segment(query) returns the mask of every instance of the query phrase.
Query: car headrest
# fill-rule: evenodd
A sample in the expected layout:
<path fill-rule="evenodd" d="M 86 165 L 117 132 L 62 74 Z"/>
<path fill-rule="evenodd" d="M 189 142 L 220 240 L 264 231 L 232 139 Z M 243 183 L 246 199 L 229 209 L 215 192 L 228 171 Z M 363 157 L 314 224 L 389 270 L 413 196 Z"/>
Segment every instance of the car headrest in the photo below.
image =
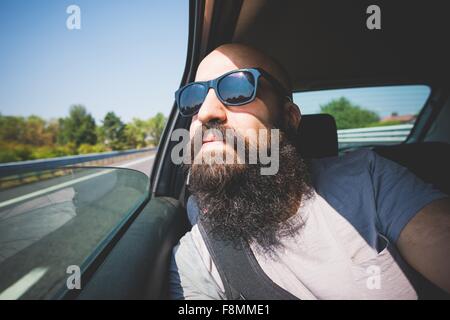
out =
<path fill-rule="evenodd" d="M 334 118 L 328 114 L 314 114 L 310 115 L 302 115 L 301 121 L 298 129 L 297 142 L 300 152 L 304 158 L 320 158 L 334 156 L 338 156 L 338 151 L 337 130 Z"/>

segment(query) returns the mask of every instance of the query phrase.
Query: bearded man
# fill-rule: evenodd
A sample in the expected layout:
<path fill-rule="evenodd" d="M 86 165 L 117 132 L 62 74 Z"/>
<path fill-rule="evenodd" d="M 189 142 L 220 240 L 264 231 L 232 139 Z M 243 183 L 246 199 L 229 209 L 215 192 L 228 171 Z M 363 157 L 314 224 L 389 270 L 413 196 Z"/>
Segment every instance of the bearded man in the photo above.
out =
<path fill-rule="evenodd" d="M 173 299 L 252 299 L 257 298 L 292 299 L 417 299 L 421 289 L 433 287 L 445 293 L 450 292 L 450 202 L 448 196 L 422 181 L 406 169 L 368 150 L 356 151 L 343 156 L 318 159 L 303 159 L 295 142 L 301 116 L 299 108 L 292 100 L 292 86 L 287 72 L 275 60 L 254 48 L 237 44 L 221 45 L 203 59 L 198 68 L 195 81 L 179 89 L 176 98 L 181 115 L 192 118 L 190 133 L 192 144 L 189 169 L 189 198 L 187 209 L 193 227 L 173 250 L 170 274 L 170 294 Z M 250 270 L 241 265 L 242 260 L 231 253 L 226 260 L 214 259 L 217 255 L 210 243 L 231 243 L 232 248 L 246 251 Z M 262 174 L 269 164 L 261 162 L 261 150 L 275 157 L 277 172 Z M 254 279 L 250 291 L 240 285 L 248 279 Z M 251 163 L 249 154 L 257 150 L 257 163 Z M 226 277 L 230 267 L 236 276 Z M 199 139 L 201 148 L 195 148 L 193 143 Z M 216 161 L 217 156 L 234 161 Z"/>

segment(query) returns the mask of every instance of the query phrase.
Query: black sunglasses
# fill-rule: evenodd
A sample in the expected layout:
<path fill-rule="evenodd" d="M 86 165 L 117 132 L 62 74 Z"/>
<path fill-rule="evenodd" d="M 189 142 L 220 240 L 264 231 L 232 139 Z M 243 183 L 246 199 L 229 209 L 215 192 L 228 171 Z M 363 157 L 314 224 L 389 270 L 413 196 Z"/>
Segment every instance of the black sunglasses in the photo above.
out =
<path fill-rule="evenodd" d="M 181 115 L 187 117 L 197 114 L 207 95 L 210 88 L 214 89 L 219 100 L 226 106 L 240 106 L 251 102 L 255 99 L 258 87 L 259 79 L 262 75 L 272 85 L 279 95 L 287 98 L 292 101 L 291 94 L 289 94 L 279 81 L 261 68 L 247 68 L 243 69 L 234 70 L 224 74 L 217 78 L 209 81 L 193 82 L 182 87 L 175 92 L 175 99 Z"/>

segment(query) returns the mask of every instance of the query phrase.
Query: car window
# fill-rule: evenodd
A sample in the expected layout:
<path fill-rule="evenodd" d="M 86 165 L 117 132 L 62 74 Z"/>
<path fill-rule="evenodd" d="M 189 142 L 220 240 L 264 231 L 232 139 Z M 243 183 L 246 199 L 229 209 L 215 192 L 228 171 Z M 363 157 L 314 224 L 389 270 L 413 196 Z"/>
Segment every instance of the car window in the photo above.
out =
<path fill-rule="evenodd" d="M 39 299 L 60 298 L 65 290 L 83 289 L 86 283 L 77 284 L 82 274 L 101 256 L 114 244 L 113 237 L 122 233 L 150 197 L 149 180 L 158 146 L 173 103 L 173 91 L 178 85 L 185 66 L 189 25 L 189 2 L 159 2 L 140 0 L 95 1 L 81 0 L 72 3 L 57 1 L 36 2 L 5 0 L 0 2 L 0 38 L 2 42 L 0 59 L 0 299 Z"/>
<path fill-rule="evenodd" d="M 136 209 L 148 196 L 148 177 L 141 172 L 124 168 L 68 168 L 48 170 L 44 174 L 54 176 L 54 178 L 16 187 L 8 192 L 1 192 L 0 210 L 0 299 L 35 298 L 50 298 L 67 285 L 76 285 L 76 271 L 82 271 L 98 251 L 107 243 L 110 236 Z"/>
<path fill-rule="evenodd" d="M 340 150 L 366 146 L 398 144 L 404 141 L 408 136 L 421 110 L 430 94 L 430 88 L 425 85 L 404 85 L 400 86 L 390 86 L 326 90 L 294 93 L 294 101 L 300 108 L 302 114 L 309 114 L 326 113 L 330 114 L 335 118 L 338 131 L 338 141 Z"/>

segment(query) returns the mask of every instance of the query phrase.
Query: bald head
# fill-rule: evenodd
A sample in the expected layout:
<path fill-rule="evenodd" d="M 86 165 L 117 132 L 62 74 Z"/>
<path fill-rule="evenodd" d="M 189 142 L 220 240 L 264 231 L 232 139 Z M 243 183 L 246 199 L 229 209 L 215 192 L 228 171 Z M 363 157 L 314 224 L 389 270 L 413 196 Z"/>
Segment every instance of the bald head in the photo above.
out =
<path fill-rule="evenodd" d="M 262 90 L 258 90 L 258 95 L 253 101 L 247 104 L 230 108 L 226 107 L 218 100 L 215 92 L 210 89 L 200 109 L 191 122 L 191 132 L 193 133 L 197 127 L 213 121 L 226 124 L 230 128 L 241 130 L 277 127 L 281 128 L 290 135 L 296 132 L 302 116 L 297 105 L 289 99 L 282 98 L 274 92 L 273 87 L 265 77 L 261 77 L 262 81 L 260 82 Z M 261 68 L 278 80 L 288 93 L 292 93 L 292 86 L 287 72 L 277 61 L 264 53 L 252 47 L 240 44 L 225 44 L 215 49 L 202 60 L 198 68 L 195 81 L 208 81 L 219 77 L 226 73 L 237 69 L 248 68 Z"/>
<path fill-rule="evenodd" d="M 269 56 L 258 50 L 249 46 L 238 44 L 224 44 L 215 49 L 202 60 L 197 71 L 196 81 L 203 81 L 213 79 L 229 71 L 242 68 L 260 67 L 276 78 L 284 87 L 288 92 L 292 92 L 292 86 L 288 74 L 285 70 L 279 63 Z"/>

